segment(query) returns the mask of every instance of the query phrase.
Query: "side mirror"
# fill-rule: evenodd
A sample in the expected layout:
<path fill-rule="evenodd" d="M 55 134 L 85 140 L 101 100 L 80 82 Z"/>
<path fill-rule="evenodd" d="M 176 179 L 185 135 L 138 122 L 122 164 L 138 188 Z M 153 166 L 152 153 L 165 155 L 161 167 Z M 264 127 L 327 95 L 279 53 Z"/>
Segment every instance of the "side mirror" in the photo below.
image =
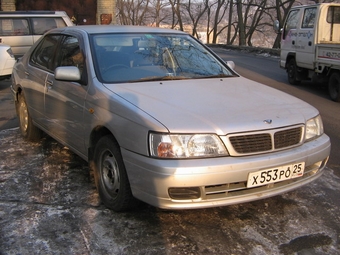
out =
<path fill-rule="evenodd" d="M 276 33 L 280 33 L 280 24 L 278 20 L 275 20 L 273 26 L 274 30 Z"/>
<path fill-rule="evenodd" d="M 235 65 L 234 61 L 226 61 L 227 64 L 229 68 L 231 68 L 233 71 L 235 67 Z"/>
<path fill-rule="evenodd" d="M 72 66 L 60 66 L 62 67 L 57 67 L 55 70 L 55 78 L 56 80 L 69 81 L 80 81 L 81 79 L 81 75 L 79 70 L 78 67 Z"/>

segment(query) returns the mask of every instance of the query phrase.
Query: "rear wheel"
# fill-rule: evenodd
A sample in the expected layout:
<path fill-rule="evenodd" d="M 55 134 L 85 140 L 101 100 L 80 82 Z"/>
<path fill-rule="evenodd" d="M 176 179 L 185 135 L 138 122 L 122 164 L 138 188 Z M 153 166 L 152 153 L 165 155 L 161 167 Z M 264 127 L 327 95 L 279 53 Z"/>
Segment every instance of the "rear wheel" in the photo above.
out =
<path fill-rule="evenodd" d="M 136 204 L 136 201 L 132 195 L 132 194 L 128 178 L 118 144 L 110 134 L 101 138 L 96 145 L 94 153 L 94 176 L 97 189 L 104 205 L 113 210 L 118 211 L 127 210 Z"/>
<path fill-rule="evenodd" d="M 24 95 L 21 92 L 18 96 L 17 111 L 19 119 L 19 126 L 22 134 L 25 139 L 32 141 L 36 141 L 40 139 L 41 137 L 42 131 L 33 124 L 32 119 L 29 113 L 28 109 Z"/>
<path fill-rule="evenodd" d="M 297 68 L 296 64 L 295 59 L 290 59 L 287 66 L 287 71 L 288 79 L 289 83 L 293 85 L 297 85 L 300 84 L 300 80 L 297 79 Z"/>
<path fill-rule="evenodd" d="M 329 80 L 328 87 L 329 94 L 332 100 L 336 102 L 340 102 L 340 74 L 339 72 L 336 72 L 332 73 Z"/>

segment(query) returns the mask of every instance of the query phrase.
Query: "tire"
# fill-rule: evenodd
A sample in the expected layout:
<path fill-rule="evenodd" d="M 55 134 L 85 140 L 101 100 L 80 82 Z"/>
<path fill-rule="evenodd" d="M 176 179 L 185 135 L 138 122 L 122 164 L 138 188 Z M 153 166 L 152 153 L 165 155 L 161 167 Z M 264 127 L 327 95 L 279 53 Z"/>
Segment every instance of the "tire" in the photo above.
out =
<path fill-rule="evenodd" d="M 21 92 L 18 96 L 17 110 L 19 122 L 19 126 L 22 136 L 26 139 L 30 141 L 37 141 L 41 139 L 42 131 L 33 124 L 32 119 L 29 113 L 28 109 L 24 95 Z"/>
<path fill-rule="evenodd" d="M 290 59 L 287 66 L 287 70 L 288 80 L 290 84 L 294 85 L 298 85 L 300 84 L 300 80 L 297 80 L 297 68 L 296 64 L 295 59 Z"/>
<path fill-rule="evenodd" d="M 340 102 L 340 72 L 335 72 L 331 74 L 328 84 L 328 88 L 329 94 L 331 99 L 336 102 Z"/>
<path fill-rule="evenodd" d="M 133 196 L 131 190 L 128 178 L 118 144 L 110 134 L 100 139 L 95 147 L 94 156 L 94 164 L 93 166 L 95 183 L 101 200 L 105 206 L 115 211 L 123 211 L 131 208 L 136 205 L 136 200 Z"/>

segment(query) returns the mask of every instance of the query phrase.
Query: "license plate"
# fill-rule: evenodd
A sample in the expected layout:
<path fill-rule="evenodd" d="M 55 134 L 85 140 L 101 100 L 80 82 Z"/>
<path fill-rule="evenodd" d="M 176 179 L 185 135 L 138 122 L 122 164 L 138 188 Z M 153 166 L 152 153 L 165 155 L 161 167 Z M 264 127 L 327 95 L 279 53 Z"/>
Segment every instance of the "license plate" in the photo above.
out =
<path fill-rule="evenodd" d="M 270 169 L 263 170 L 255 172 L 249 173 L 248 178 L 247 184 L 247 188 L 249 188 L 268 184 L 283 181 L 288 179 L 297 178 L 303 176 L 305 165 L 304 161 L 300 163 L 292 164 L 278 167 Z"/>

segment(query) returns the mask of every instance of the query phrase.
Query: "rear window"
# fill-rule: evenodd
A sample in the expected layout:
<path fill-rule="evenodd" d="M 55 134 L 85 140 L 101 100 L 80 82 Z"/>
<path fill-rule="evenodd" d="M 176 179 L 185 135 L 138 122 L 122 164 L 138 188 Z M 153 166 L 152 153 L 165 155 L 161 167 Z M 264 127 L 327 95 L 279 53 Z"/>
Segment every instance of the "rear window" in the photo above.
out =
<path fill-rule="evenodd" d="M 336 6 L 332 6 L 330 7 L 329 7 L 327 15 L 327 22 L 329 23 L 336 24 L 340 24 L 340 7 Z"/>

